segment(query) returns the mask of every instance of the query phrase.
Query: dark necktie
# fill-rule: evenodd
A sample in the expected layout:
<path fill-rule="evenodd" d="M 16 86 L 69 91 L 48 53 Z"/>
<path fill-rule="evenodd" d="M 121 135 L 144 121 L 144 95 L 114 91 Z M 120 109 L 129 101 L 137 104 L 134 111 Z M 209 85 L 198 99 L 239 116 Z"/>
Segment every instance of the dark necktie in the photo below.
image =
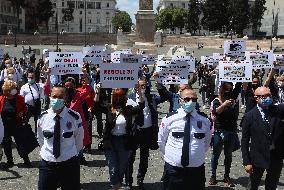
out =
<path fill-rule="evenodd" d="M 184 129 L 184 135 L 182 151 L 181 161 L 181 165 L 184 167 L 188 166 L 189 164 L 189 153 L 190 137 L 190 119 L 191 115 L 189 113 L 186 117 L 186 121 Z"/>
<path fill-rule="evenodd" d="M 53 146 L 53 154 L 56 159 L 60 156 L 60 140 L 61 136 L 60 123 L 60 116 L 58 115 L 56 115 L 54 119 L 55 119 L 54 135 Z"/>

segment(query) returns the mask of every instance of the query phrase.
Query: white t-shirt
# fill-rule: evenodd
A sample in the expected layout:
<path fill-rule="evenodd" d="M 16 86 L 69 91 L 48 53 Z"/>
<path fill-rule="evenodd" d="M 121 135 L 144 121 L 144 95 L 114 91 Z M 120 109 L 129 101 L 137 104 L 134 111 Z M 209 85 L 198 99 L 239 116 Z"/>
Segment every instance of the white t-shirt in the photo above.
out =
<path fill-rule="evenodd" d="M 117 111 L 116 114 L 117 116 L 118 114 L 116 121 L 115 127 L 113 128 L 111 132 L 113 136 L 114 135 L 117 136 L 121 136 L 126 134 L 126 121 L 125 117 L 121 114 L 120 115 Z"/>
<path fill-rule="evenodd" d="M 40 83 L 35 83 L 31 85 L 27 83 L 21 87 L 20 91 L 20 95 L 22 95 L 24 97 L 25 101 L 25 103 L 29 105 L 34 106 L 34 103 L 33 96 L 35 100 L 39 98 L 43 98 L 44 96 L 43 92 L 43 88 L 44 84 Z"/>

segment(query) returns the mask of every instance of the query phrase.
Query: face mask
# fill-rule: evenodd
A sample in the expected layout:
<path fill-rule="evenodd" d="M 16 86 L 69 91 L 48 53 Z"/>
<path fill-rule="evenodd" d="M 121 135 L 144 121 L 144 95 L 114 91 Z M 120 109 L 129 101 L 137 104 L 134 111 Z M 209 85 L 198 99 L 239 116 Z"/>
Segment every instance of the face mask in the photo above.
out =
<path fill-rule="evenodd" d="M 194 110 L 196 106 L 196 102 L 195 102 L 189 101 L 191 102 L 185 102 L 182 106 L 182 107 L 186 113 L 190 113 Z"/>
<path fill-rule="evenodd" d="M 32 84 L 36 81 L 34 79 L 30 79 L 29 77 L 28 82 L 30 84 Z"/>
<path fill-rule="evenodd" d="M 53 110 L 59 110 L 63 108 L 64 106 L 64 99 L 52 98 L 50 98 L 50 104 Z"/>
<path fill-rule="evenodd" d="M 13 96 L 17 94 L 17 90 L 16 89 L 12 89 L 10 92 L 11 95 Z"/>
<path fill-rule="evenodd" d="M 9 64 L 4 65 L 7 67 L 5 68 L 9 68 L 13 65 Z"/>
<path fill-rule="evenodd" d="M 14 78 L 14 74 L 8 74 L 8 79 L 12 80 Z"/>
<path fill-rule="evenodd" d="M 145 89 L 141 89 L 141 93 L 144 94 L 145 94 Z"/>
<path fill-rule="evenodd" d="M 272 105 L 273 101 L 271 97 L 267 97 L 265 98 L 261 98 L 260 103 L 261 106 L 268 106 Z"/>
<path fill-rule="evenodd" d="M 232 91 L 231 90 L 229 91 L 225 91 L 224 94 L 224 98 L 227 99 L 231 99 L 232 97 Z"/>

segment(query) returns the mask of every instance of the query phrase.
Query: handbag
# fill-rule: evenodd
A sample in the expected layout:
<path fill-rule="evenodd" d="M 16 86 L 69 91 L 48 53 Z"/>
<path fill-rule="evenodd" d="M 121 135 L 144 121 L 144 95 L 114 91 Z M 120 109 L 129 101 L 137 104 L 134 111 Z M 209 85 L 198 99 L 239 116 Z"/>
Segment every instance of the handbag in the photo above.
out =
<path fill-rule="evenodd" d="M 20 156 L 21 157 L 23 158 L 33 151 L 33 150 L 39 146 L 38 142 L 33 131 L 32 130 L 31 125 L 27 123 L 23 123 L 22 126 L 16 128 L 14 136 L 16 145 L 17 145 L 17 149 Z"/>
<path fill-rule="evenodd" d="M 40 90 L 37 84 L 35 83 L 36 86 L 38 90 L 39 98 L 37 99 L 35 99 L 31 88 L 31 85 L 29 85 L 29 89 L 31 93 L 33 99 L 34 105 L 35 108 L 38 114 L 42 113 L 41 112 L 41 103 Z"/>

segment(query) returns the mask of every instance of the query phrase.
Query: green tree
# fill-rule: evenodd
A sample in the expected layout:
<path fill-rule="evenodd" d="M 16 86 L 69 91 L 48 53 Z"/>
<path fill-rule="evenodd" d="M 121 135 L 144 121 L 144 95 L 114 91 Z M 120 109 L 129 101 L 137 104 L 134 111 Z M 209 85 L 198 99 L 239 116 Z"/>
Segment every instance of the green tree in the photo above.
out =
<path fill-rule="evenodd" d="M 53 10 L 53 6 L 50 0 L 38 0 L 38 4 L 37 8 L 38 14 L 37 14 L 39 22 L 40 23 L 44 22 L 45 23 L 47 34 L 48 32 L 48 25 L 49 19 L 53 16 L 55 11 Z"/>
<path fill-rule="evenodd" d="M 112 22 L 115 30 L 117 33 L 117 30 L 121 27 L 124 33 L 125 32 L 129 32 L 131 31 L 132 21 L 131 17 L 130 16 L 127 12 L 123 11 L 120 11 L 113 17 Z"/>
<path fill-rule="evenodd" d="M 251 7 L 250 16 L 250 20 L 252 24 L 252 32 L 254 36 L 256 35 L 259 30 L 259 29 L 261 26 L 261 21 L 263 17 L 264 13 L 265 12 L 267 8 L 265 7 L 266 1 L 267 0 L 255 0 L 255 2 L 253 6 Z"/>
<path fill-rule="evenodd" d="M 201 12 L 199 4 L 200 3 L 196 0 L 190 0 L 190 5 L 187 16 L 187 30 L 194 34 L 196 33 L 196 32 L 199 28 L 200 23 L 199 20 Z"/>
<path fill-rule="evenodd" d="M 173 26 L 173 17 L 172 8 L 168 7 L 166 8 L 161 10 L 157 16 L 155 20 L 156 28 L 164 30 L 167 29 L 171 28 L 172 30 Z"/>
<path fill-rule="evenodd" d="M 67 22 L 68 28 L 68 33 L 69 31 L 69 22 L 73 20 L 74 19 L 73 15 L 74 9 L 70 4 L 68 4 L 68 8 L 62 9 L 63 16 L 63 20 Z"/>
<path fill-rule="evenodd" d="M 16 13 L 17 21 L 17 31 L 21 30 L 20 29 L 20 21 L 19 17 L 20 13 L 20 9 L 25 7 L 25 0 L 9 0 L 11 3 Z"/>
<path fill-rule="evenodd" d="M 182 33 L 182 29 L 185 27 L 186 19 L 187 11 L 183 8 L 176 7 L 172 9 L 172 11 L 173 17 L 172 15 L 173 21 L 173 27 L 179 28 L 180 29 L 180 33 Z"/>

